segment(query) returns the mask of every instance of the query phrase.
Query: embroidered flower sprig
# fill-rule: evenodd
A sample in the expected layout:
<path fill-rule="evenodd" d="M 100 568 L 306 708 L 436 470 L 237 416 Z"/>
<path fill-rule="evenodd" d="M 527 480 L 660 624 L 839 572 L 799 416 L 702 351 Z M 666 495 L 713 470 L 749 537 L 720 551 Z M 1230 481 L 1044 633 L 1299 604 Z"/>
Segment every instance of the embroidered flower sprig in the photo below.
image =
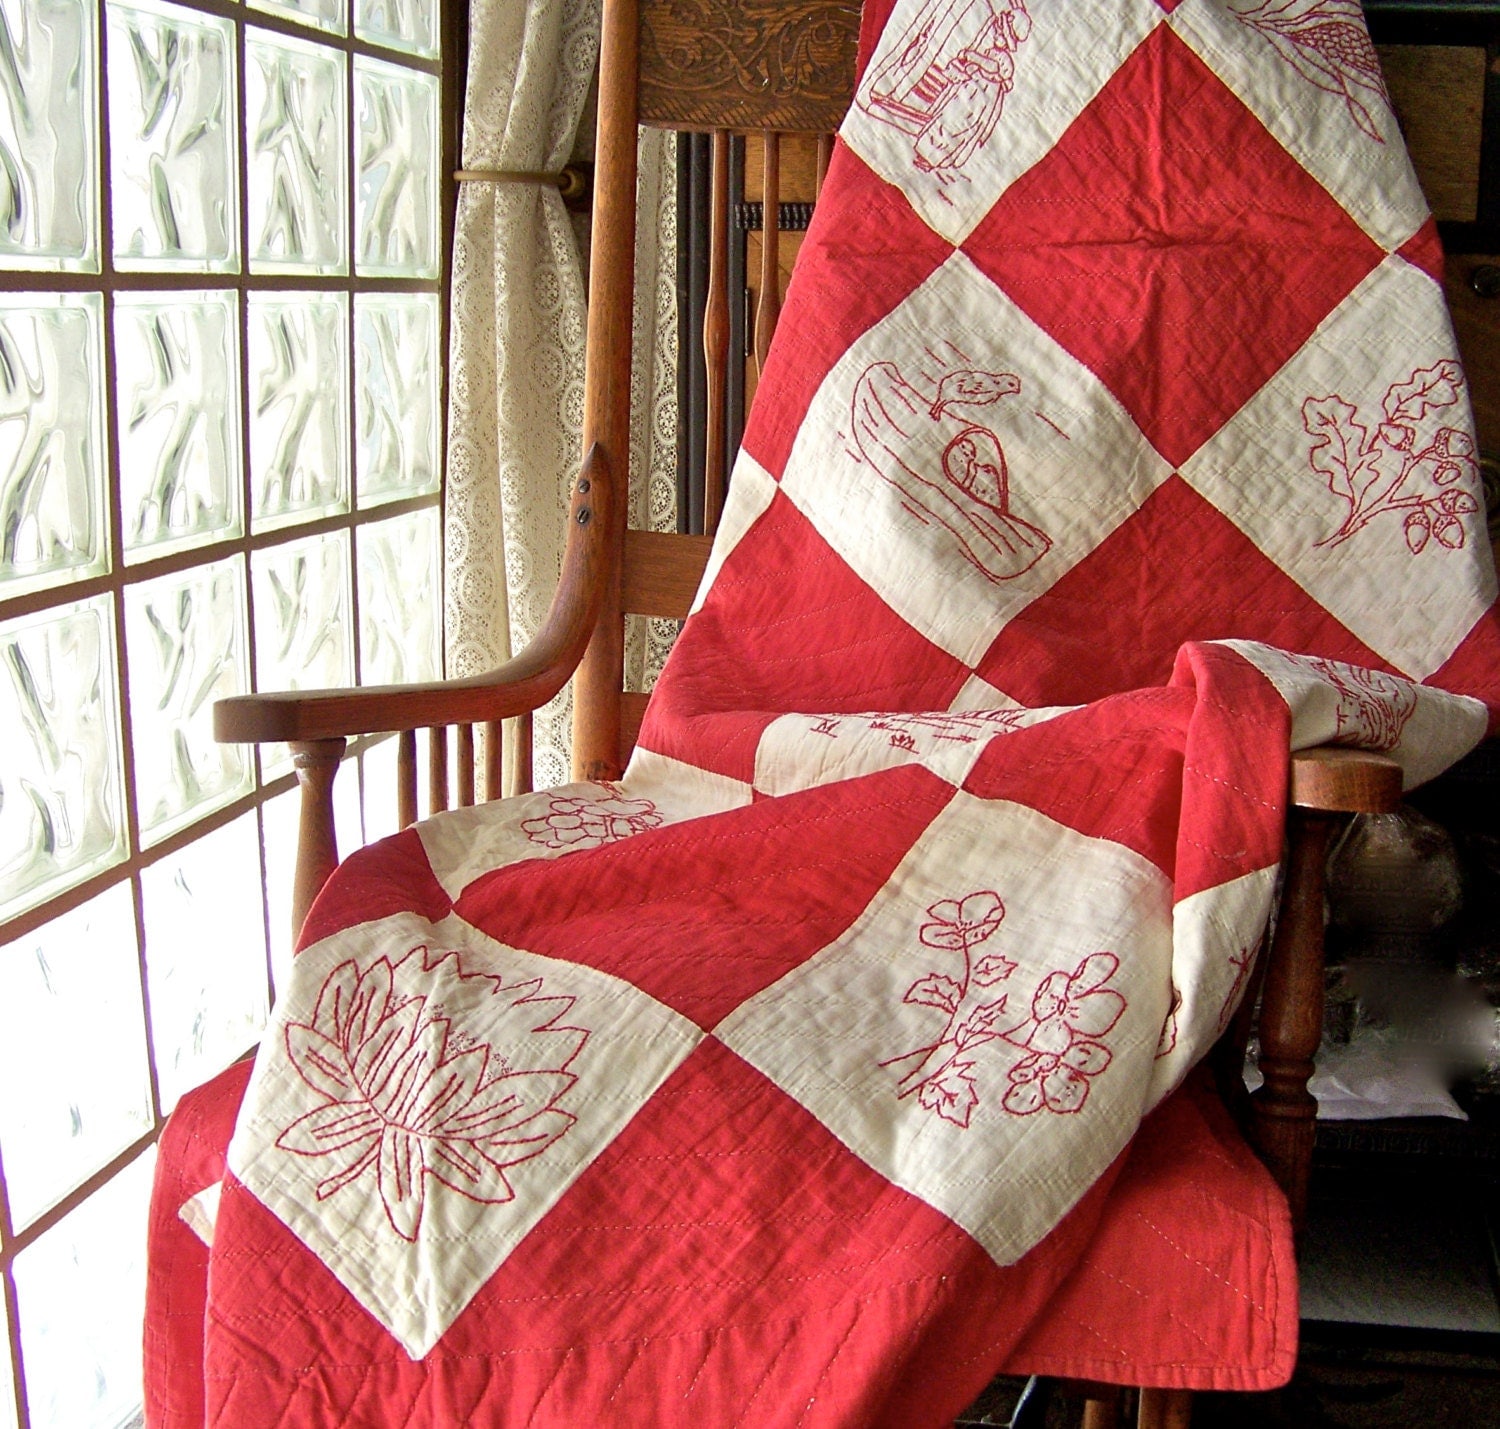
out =
<path fill-rule="evenodd" d="M 983 991 L 1010 977 L 1017 963 L 995 952 L 975 958 L 975 950 L 995 933 L 1005 916 L 1004 904 L 996 892 L 984 889 L 957 900 L 943 900 L 931 905 L 919 930 L 920 942 L 929 947 L 961 954 L 963 961 L 962 977 L 956 979 L 934 970 L 910 985 L 902 1000 L 909 1004 L 932 1007 L 946 1014 L 946 1021 L 938 1040 L 880 1064 L 885 1067 L 913 1062 L 900 1080 L 898 1098 L 916 1095 L 921 1107 L 964 1128 L 979 1101 L 970 1054 L 976 1047 L 1002 1036 L 998 1024 L 1007 1004 L 1005 994 L 986 1001 Z"/>
<path fill-rule="evenodd" d="M 1123 995 L 1105 986 L 1120 966 L 1118 957 L 1112 952 L 1099 952 L 1082 959 L 1072 973 L 1057 970 L 1044 979 L 1034 995 L 1030 1020 L 1004 1033 L 1005 1040 L 1029 1053 L 1007 1072 L 1010 1083 L 1002 1104 L 1016 1115 L 1030 1115 L 1045 1108 L 1059 1114 L 1080 1112 L 1088 1096 L 1091 1078 L 1106 1070 L 1113 1055 L 1101 1039 L 1115 1026 L 1127 1005 Z"/>

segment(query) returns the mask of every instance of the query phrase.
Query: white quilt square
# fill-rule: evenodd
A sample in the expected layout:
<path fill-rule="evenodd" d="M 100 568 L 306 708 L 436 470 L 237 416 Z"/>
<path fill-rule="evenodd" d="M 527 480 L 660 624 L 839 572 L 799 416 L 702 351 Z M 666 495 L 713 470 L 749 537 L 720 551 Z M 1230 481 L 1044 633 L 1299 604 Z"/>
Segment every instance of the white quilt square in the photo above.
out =
<path fill-rule="evenodd" d="M 1222 642 L 1260 670 L 1286 701 L 1293 717 L 1291 748 L 1295 751 L 1332 743 L 1383 752 L 1402 766 L 1404 788 L 1415 788 L 1459 760 L 1479 743 L 1488 729 L 1488 711 L 1482 700 L 1417 685 L 1389 674 L 1322 658 L 1291 654 L 1257 642 L 1231 640 Z"/>
<path fill-rule="evenodd" d="M 1390 251 L 1403 245 L 1425 221 L 1429 212 L 1387 95 L 1374 46 L 1370 43 L 1359 0 L 1186 0 L 1169 16 L 1172 27 L 1282 144 L 1376 242 Z"/>
<path fill-rule="evenodd" d="M 788 714 L 773 721 L 762 734 L 756 750 L 755 789 L 776 796 L 915 762 L 948 782 L 960 787 L 991 740 L 1068 713 L 1073 707 L 1053 707 L 1029 710 L 1014 707 L 958 711 L 849 713 L 824 715 Z"/>
<path fill-rule="evenodd" d="M 434 924 L 414 914 L 399 914 L 333 935 L 296 956 L 289 988 L 258 1055 L 228 1159 L 230 1169 L 391 1333 L 413 1360 L 429 1351 L 496 1269 L 701 1040 L 699 1028 L 630 984 L 597 970 L 507 947 L 453 915 Z"/>
<path fill-rule="evenodd" d="M 867 1164 L 964 1226 L 1000 1264 L 1011 1263 L 1052 1228 L 1118 1152 L 1136 1125 L 1168 1005 L 1171 951 L 1171 883 L 1153 864 L 1122 845 L 1082 835 L 1023 805 L 975 798 L 959 791 L 845 935 L 729 1015 L 714 1034 L 800 1102 Z"/>
<path fill-rule="evenodd" d="M 1414 679 L 1423 679 L 1444 663 L 1495 595 L 1495 572 L 1484 530 L 1484 508 L 1467 394 L 1442 293 L 1427 275 L 1392 255 L 1368 276 L 1268 383 L 1180 469 L 1183 477 L 1369 648 Z"/>
<path fill-rule="evenodd" d="M 741 447 L 734 464 L 725 504 L 707 564 L 690 609 L 693 614 L 702 606 L 721 569 L 739 543 L 771 506 L 777 490 L 776 479 Z"/>
<path fill-rule="evenodd" d="M 1174 904 L 1172 1001 L 1160 1037 L 1146 1106 L 1153 1107 L 1174 1089 L 1227 1029 L 1253 974 L 1257 952 L 1269 918 L 1279 870 L 1275 864 L 1191 895 Z"/>
<path fill-rule="evenodd" d="M 1153 0 L 1079 0 L 1065 8 L 1045 3 L 1030 9 L 1024 0 L 900 0 L 888 22 L 841 129 L 842 136 L 876 172 L 901 189 L 931 228 L 955 244 L 962 242 L 1008 187 L 1047 153 L 1124 60 L 1165 16 Z M 982 150 L 985 163 L 969 163 Z"/>
<path fill-rule="evenodd" d="M 469 883 L 483 874 L 527 859 L 552 858 L 573 850 L 575 839 L 548 826 L 563 800 L 593 801 L 610 797 L 606 785 L 580 783 L 513 797 L 499 804 L 489 803 L 449 811 L 421 820 L 414 826 L 435 878 L 452 900 L 457 900 Z M 589 829 L 580 818 L 576 831 L 578 847 L 592 847 L 609 840 L 588 837 Z M 636 809 L 642 827 L 661 823 L 654 809 Z"/>
<path fill-rule="evenodd" d="M 951 711 L 960 712 L 985 710 L 1017 709 L 1024 708 L 1020 702 L 972 672 L 948 706 Z"/>
<path fill-rule="evenodd" d="M 454 901 L 477 877 L 523 860 L 555 858 L 570 852 L 604 846 L 679 820 L 734 805 L 725 801 L 717 785 L 709 794 L 704 784 L 717 776 L 704 775 L 685 784 L 659 779 L 637 779 L 632 787 L 623 783 L 580 782 L 436 815 L 414 826 L 437 881 Z M 720 777 L 719 784 L 734 785 L 744 792 L 740 802 L 749 802 L 748 787 Z"/>
<path fill-rule="evenodd" d="M 898 307 L 854 342 L 822 382 L 794 442 L 781 483 L 784 492 L 880 598 L 923 635 L 967 665 L 975 665 L 1003 625 L 1105 539 L 1171 472 L 1104 384 L 1032 321 L 961 253 L 956 253 Z"/>

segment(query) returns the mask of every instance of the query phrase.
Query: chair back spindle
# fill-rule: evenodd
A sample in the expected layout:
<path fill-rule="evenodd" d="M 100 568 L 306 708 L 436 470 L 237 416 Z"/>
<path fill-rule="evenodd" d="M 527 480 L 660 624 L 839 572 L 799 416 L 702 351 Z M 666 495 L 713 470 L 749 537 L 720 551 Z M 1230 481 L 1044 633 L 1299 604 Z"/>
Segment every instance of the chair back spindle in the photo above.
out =
<path fill-rule="evenodd" d="M 780 134 L 774 130 L 763 131 L 763 185 L 760 290 L 755 322 L 754 350 L 758 378 L 763 370 L 780 310 L 779 216 L 780 210 Z"/>
<path fill-rule="evenodd" d="M 457 726 L 457 782 L 456 803 L 459 808 L 472 807 L 474 803 L 475 783 L 475 759 L 473 725 L 466 723 Z"/>
<path fill-rule="evenodd" d="M 416 730 L 403 730 L 398 734 L 397 755 L 397 785 L 398 825 L 404 829 L 416 821 L 418 814 L 416 747 Z"/>
<path fill-rule="evenodd" d="M 428 729 L 428 813 L 433 814 L 445 811 L 449 805 L 448 790 L 448 743 L 446 726 L 435 726 Z"/>
<path fill-rule="evenodd" d="M 728 283 L 729 233 L 729 133 L 720 129 L 712 135 L 712 150 L 708 282 L 703 324 L 703 336 L 706 371 L 704 490 L 704 531 L 711 536 L 716 530 L 724 499 L 727 437 L 726 416 L 729 352 L 729 306 Z"/>
<path fill-rule="evenodd" d="M 503 725 L 501 721 L 487 721 L 483 726 L 482 765 L 482 785 L 485 802 L 502 798 L 503 782 L 502 745 L 503 737 Z"/>
<path fill-rule="evenodd" d="M 533 791 L 533 715 L 529 712 L 525 712 L 516 718 L 517 737 L 516 742 L 516 794 L 525 794 Z"/>
<path fill-rule="evenodd" d="M 299 937 L 307 909 L 339 862 L 334 825 L 333 782 L 347 747 L 347 739 L 338 738 L 290 742 L 296 776 L 301 790 L 299 807 L 298 857 L 294 877 L 292 904 L 292 937 Z"/>
<path fill-rule="evenodd" d="M 602 177 L 594 193 L 586 348 L 598 358 L 588 364 L 585 377 L 583 451 L 598 449 L 609 471 L 629 472 L 637 162 L 638 68 L 642 14 L 639 0 L 604 0 L 601 25 L 596 170 Z M 613 779 L 620 773 L 620 697 L 624 660 L 624 614 L 620 599 L 620 567 L 616 560 L 606 574 L 592 637 L 574 675 L 573 774 L 577 779 Z M 623 540 L 627 500 L 611 503 L 606 545 L 616 554 Z"/>

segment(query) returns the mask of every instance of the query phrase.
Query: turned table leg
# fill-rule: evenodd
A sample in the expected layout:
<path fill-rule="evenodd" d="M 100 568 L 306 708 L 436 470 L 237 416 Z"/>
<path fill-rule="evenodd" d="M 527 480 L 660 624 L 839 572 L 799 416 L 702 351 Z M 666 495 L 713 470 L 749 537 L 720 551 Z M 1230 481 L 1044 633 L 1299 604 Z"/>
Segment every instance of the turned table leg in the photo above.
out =
<path fill-rule="evenodd" d="M 1120 1393 L 1117 1391 L 1104 1397 L 1091 1397 L 1085 1400 L 1082 1421 L 1082 1429 L 1119 1429 L 1121 1421 L 1120 1404 Z"/>

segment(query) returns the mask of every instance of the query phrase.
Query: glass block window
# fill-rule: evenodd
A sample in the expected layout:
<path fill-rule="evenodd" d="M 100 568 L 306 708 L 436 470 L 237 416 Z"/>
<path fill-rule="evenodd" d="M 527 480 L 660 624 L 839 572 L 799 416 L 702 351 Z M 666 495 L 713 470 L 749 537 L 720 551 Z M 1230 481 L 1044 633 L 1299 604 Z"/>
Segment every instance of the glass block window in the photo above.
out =
<path fill-rule="evenodd" d="M 178 1099 L 254 1048 L 286 970 L 297 801 L 288 750 L 217 745 L 211 733 L 214 701 L 244 691 L 430 679 L 441 673 L 440 522 L 448 258 L 460 69 L 442 54 L 462 0 L 0 0 L 0 831 L 0 1397 L 0 1426 L 125 1426 L 138 1417 L 145 1214 L 157 1134 Z M 354 746 L 334 797 L 342 851 L 393 829 L 394 745 L 374 739 Z"/>

